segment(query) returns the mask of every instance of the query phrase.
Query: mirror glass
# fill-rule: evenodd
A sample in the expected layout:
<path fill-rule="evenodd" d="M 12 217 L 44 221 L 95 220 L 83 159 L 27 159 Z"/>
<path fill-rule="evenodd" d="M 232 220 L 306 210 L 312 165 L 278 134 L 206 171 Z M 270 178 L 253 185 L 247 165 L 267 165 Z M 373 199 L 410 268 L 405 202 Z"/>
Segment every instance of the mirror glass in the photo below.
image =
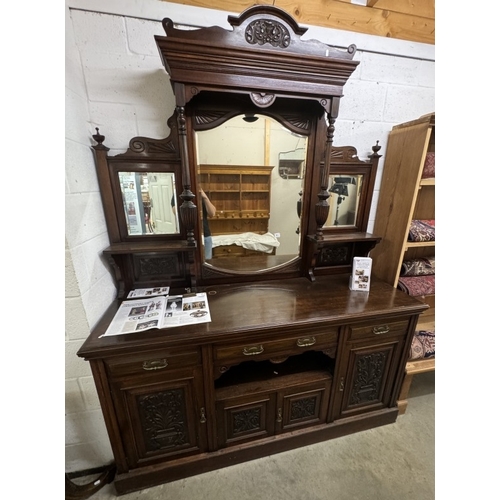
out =
<path fill-rule="evenodd" d="M 245 272 L 260 271 L 284 264 L 299 255 L 300 239 L 299 231 L 300 223 L 297 206 L 303 186 L 306 160 L 307 137 L 290 131 L 276 120 L 264 115 L 237 115 L 212 130 L 196 131 L 196 141 L 199 185 L 206 195 L 210 203 L 203 203 L 207 209 L 207 221 L 212 238 L 204 235 L 205 263 L 221 269 Z M 293 161 L 297 165 L 292 173 L 284 175 L 280 165 L 283 160 Z M 204 214 L 200 208 L 200 218 Z"/>
<path fill-rule="evenodd" d="M 280 152 L 279 155 L 278 171 L 280 176 L 285 179 L 302 179 L 305 165 L 305 151 L 302 147 L 291 151 L 284 152 Z"/>
<path fill-rule="evenodd" d="M 139 235 L 172 234 L 179 233 L 177 202 L 175 194 L 175 174 L 171 172 L 128 172 L 120 171 L 118 174 L 122 196 L 123 205 L 127 227 L 128 235 Z"/>
<path fill-rule="evenodd" d="M 355 226 L 359 207 L 360 195 L 362 191 L 364 175 L 359 174 L 355 175 L 349 174 L 337 173 L 329 176 L 329 189 L 330 197 L 328 200 L 330 207 L 328 218 L 324 226 L 340 227 L 345 226 Z"/>

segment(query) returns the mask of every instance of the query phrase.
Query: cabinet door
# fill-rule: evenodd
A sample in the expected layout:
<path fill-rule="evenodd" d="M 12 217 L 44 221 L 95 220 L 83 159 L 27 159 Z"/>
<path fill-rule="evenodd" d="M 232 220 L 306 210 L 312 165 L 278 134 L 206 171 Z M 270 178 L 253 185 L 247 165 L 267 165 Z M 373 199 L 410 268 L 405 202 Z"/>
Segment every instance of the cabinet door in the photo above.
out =
<path fill-rule="evenodd" d="M 341 406 L 337 418 L 343 418 L 388 407 L 390 402 L 397 370 L 401 357 L 403 345 L 402 339 L 395 338 L 376 345 L 365 342 L 348 344 L 348 350 L 345 354 L 347 360 L 345 368 L 342 372 L 339 383 L 338 391 L 342 394 L 340 398 Z"/>
<path fill-rule="evenodd" d="M 394 386 L 398 369 L 406 361 L 403 357 L 404 346 L 410 327 L 410 317 L 385 321 L 365 322 L 349 326 L 346 332 L 346 343 L 341 355 L 340 366 L 335 392 L 334 418 L 344 418 L 389 407 L 392 401 L 395 405 Z"/>
<path fill-rule="evenodd" d="M 305 371 L 300 373 L 254 383 L 238 384 L 224 388 L 216 392 L 218 446 L 223 447 L 244 442 L 251 440 L 269 437 L 273 435 L 319 424 L 326 422 L 331 390 L 331 374 L 324 371 Z"/>
<path fill-rule="evenodd" d="M 206 449 L 205 406 L 203 402 L 202 380 L 201 367 L 190 368 L 140 377 L 127 377 L 115 380 L 111 385 L 121 433 L 129 467 L 133 468 L 148 463 L 198 453 Z"/>
<path fill-rule="evenodd" d="M 216 402 L 217 420 L 217 441 L 220 448 L 242 443 L 250 440 L 268 437 L 274 434 L 276 416 L 276 395 L 273 391 L 268 393 L 264 393 L 245 395 L 221 400 Z"/>
<path fill-rule="evenodd" d="M 331 378 L 326 378 L 313 384 L 289 388 L 278 393 L 278 399 L 276 415 L 276 433 L 289 431 L 299 428 L 307 427 L 326 422 L 326 419 L 331 387 Z"/>

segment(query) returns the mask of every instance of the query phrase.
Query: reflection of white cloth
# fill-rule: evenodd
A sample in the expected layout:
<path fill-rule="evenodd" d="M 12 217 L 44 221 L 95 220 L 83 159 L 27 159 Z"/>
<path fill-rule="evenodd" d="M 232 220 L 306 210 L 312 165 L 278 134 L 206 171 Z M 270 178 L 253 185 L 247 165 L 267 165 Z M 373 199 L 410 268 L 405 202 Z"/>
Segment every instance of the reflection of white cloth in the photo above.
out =
<path fill-rule="evenodd" d="M 249 232 L 245 233 L 221 235 L 212 236 L 212 243 L 213 247 L 225 245 L 237 245 L 247 249 L 268 253 L 272 253 L 274 248 L 277 248 L 280 244 L 276 237 L 271 233 L 260 234 Z"/>

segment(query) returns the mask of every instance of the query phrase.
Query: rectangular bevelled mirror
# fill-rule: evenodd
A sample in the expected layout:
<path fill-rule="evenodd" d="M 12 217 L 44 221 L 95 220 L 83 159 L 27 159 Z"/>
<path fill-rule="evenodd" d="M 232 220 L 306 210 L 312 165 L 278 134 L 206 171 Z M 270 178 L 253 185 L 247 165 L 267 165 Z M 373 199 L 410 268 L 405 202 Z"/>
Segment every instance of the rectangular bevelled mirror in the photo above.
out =
<path fill-rule="evenodd" d="M 329 215 L 324 227 L 334 226 L 335 227 L 356 227 L 357 218 L 360 201 L 360 196 L 362 191 L 364 175 L 360 174 L 352 175 L 343 173 L 339 173 L 329 176 L 329 189 L 330 197 L 328 201 L 330 206 Z"/>
<path fill-rule="evenodd" d="M 175 174 L 171 172 L 155 172 L 119 171 L 118 175 L 128 236 L 139 235 L 170 234 L 179 234 L 179 227 L 175 181 Z"/>

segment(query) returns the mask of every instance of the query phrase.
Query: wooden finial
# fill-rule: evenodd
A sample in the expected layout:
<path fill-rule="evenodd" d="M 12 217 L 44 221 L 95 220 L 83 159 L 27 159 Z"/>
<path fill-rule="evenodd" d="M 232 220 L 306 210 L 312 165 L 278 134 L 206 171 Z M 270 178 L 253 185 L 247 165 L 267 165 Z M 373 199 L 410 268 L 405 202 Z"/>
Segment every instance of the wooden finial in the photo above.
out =
<path fill-rule="evenodd" d="M 105 139 L 105 136 L 104 136 L 99 133 L 99 129 L 100 128 L 96 127 L 96 131 L 97 133 L 92 136 L 94 140 L 98 143 L 98 144 L 100 147 Z"/>

